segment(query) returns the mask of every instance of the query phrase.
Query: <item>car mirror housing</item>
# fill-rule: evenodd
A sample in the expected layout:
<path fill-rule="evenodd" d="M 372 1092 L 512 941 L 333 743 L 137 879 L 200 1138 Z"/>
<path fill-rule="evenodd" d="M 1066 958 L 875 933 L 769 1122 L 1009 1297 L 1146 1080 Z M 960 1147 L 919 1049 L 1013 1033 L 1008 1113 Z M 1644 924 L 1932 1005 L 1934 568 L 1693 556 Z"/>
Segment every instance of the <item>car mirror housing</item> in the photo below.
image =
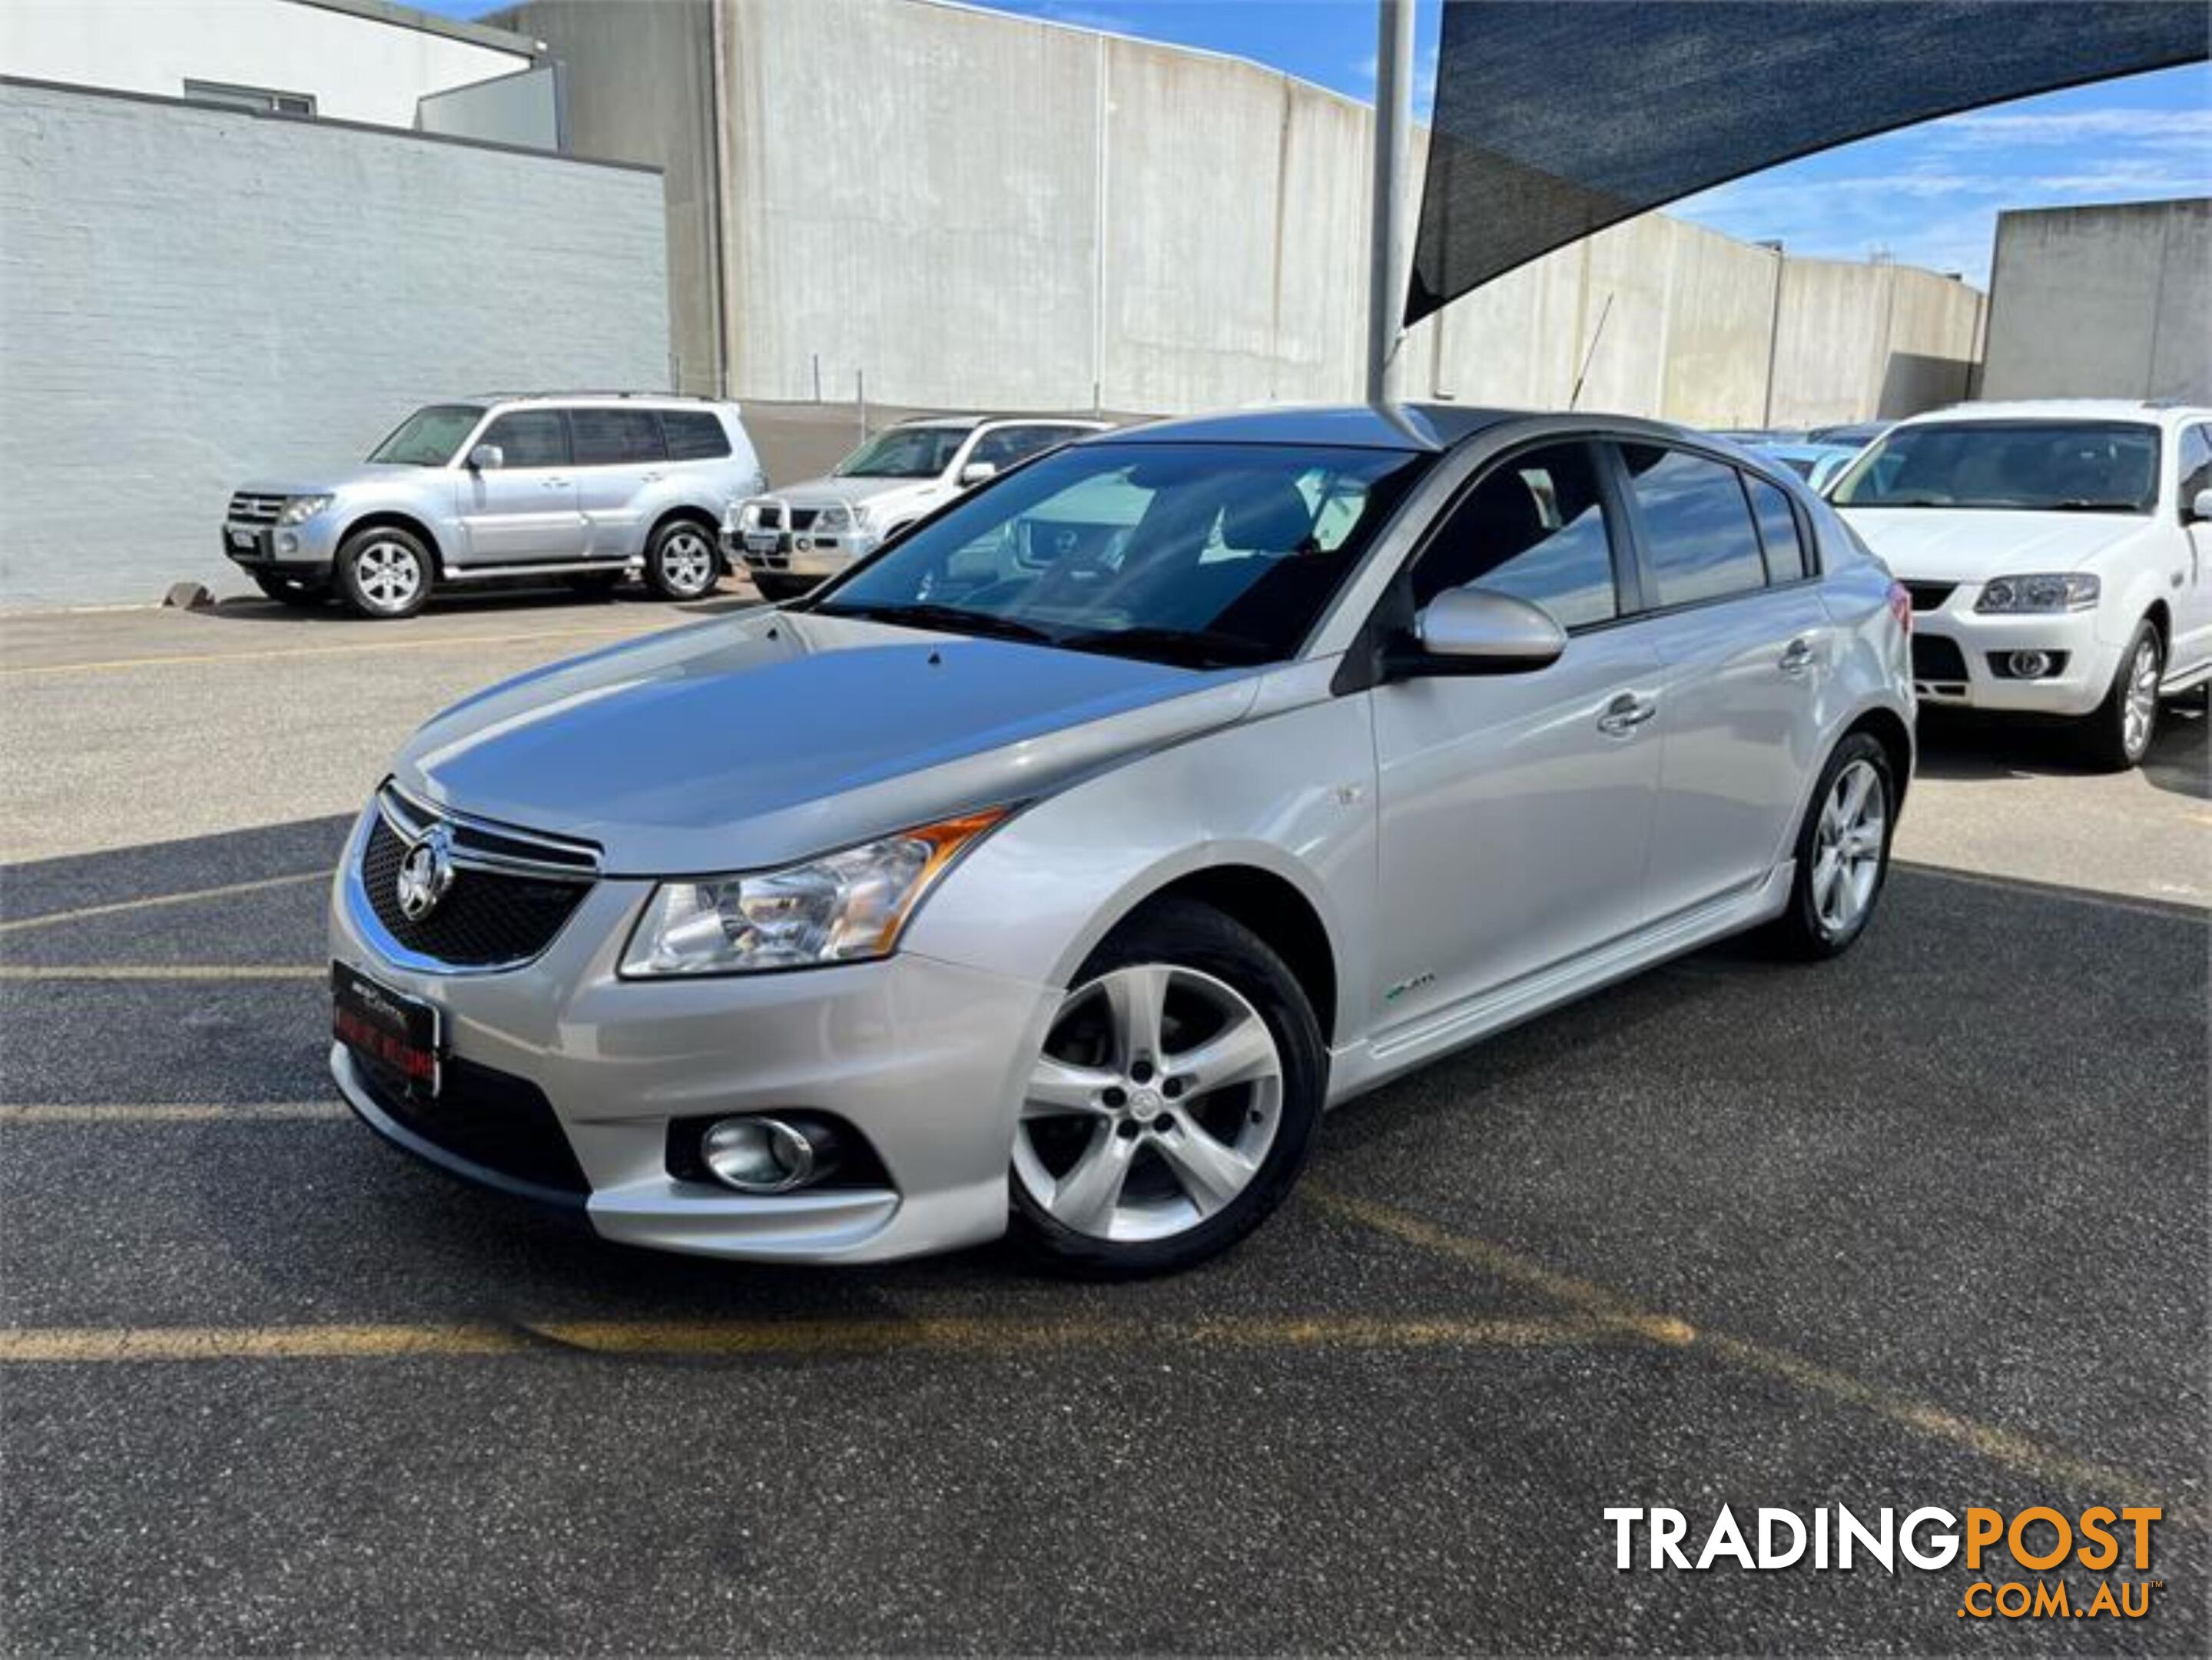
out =
<path fill-rule="evenodd" d="M 504 450 L 498 445 L 485 443 L 477 445 L 468 453 L 467 465 L 471 471 L 499 470 L 504 466 Z"/>
<path fill-rule="evenodd" d="M 963 486 L 970 486 L 985 482 L 995 477 L 998 470 L 994 464 L 988 462 L 971 462 L 961 469 L 958 477 L 959 483 Z"/>
<path fill-rule="evenodd" d="M 1413 630 L 1414 656 L 1402 666 L 1402 672 L 1413 675 L 1475 675 L 1527 672 L 1550 666 L 1565 651 L 1568 635 L 1553 617 L 1535 605 L 1510 595 L 1472 587 L 1448 590 L 1436 596 L 1416 619 Z"/>
<path fill-rule="evenodd" d="M 2200 489 L 2188 506 L 2188 517 L 2193 521 L 2212 521 L 2212 489 Z"/>

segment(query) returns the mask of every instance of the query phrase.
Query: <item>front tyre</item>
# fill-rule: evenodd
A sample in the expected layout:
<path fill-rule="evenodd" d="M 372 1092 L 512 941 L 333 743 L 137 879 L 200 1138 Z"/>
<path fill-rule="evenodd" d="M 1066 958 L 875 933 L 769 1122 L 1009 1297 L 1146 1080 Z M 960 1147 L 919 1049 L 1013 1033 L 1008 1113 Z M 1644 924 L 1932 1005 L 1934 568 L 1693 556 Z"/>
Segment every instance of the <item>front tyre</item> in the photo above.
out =
<path fill-rule="evenodd" d="M 715 589 L 719 578 L 716 554 L 711 535 L 695 522 L 686 520 L 674 520 L 663 524 L 653 532 L 646 554 L 645 572 L 649 587 L 662 598 L 678 602 L 700 599 Z"/>
<path fill-rule="evenodd" d="M 1821 773 L 1795 846 L 1795 876 L 1787 909 L 1773 927 L 1773 939 L 1784 954 L 1809 961 L 1837 957 L 1856 942 L 1870 921 L 1886 881 L 1898 794 L 1889 755 L 1879 741 L 1866 733 L 1853 733 L 1838 744 Z"/>
<path fill-rule="evenodd" d="M 2118 772 L 2132 769 L 2141 763 L 2155 735 L 2160 713 L 2160 684 L 2163 676 L 2163 651 L 2159 632 L 2148 618 L 2139 623 L 2122 655 L 2112 685 L 2100 708 L 2081 723 L 2081 739 L 2086 759 L 2101 770 Z"/>
<path fill-rule="evenodd" d="M 433 580 L 433 562 L 424 544 L 410 532 L 394 527 L 376 526 L 356 532 L 343 544 L 335 560 L 338 590 L 347 606 L 359 616 L 387 621 L 410 616 L 420 611 L 428 597 Z"/>
<path fill-rule="evenodd" d="M 1016 1134 L 1012 1186 L 1017 1235 L 1054 1268 L 1089 1277 L 1124 1278 L 1181 1270 L 1226 1250 L 1258 1225 L 1286 1196 L 1310 1156 L 1325 1092 L 1327 1051 L 1310 1001 L 1296 978 L 1262 939 L 1211 907 L 1176 900 L 1156 906 L 1115 931 L 1077 974 L 1034 1067 Z"/>

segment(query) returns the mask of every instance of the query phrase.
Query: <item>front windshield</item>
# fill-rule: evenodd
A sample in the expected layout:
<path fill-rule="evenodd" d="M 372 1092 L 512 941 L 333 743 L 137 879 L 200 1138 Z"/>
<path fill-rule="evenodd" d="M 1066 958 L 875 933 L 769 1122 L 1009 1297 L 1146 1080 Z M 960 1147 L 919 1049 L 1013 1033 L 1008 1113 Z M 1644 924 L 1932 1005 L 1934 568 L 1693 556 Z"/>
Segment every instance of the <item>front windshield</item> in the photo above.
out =
<path fill-rule="evenodd" d="M 1942 508 L 2148 514 L 2154 506 L 2158 485 L 2158 430 L 2146 424 L 2117 422 L 2002 421 L 1945 423 L 1896 428 L 1869 448 L 1829 493 L 1834 505 L 1844 508 Z"/>
<path fill-rule="evenodd" d="M 940 427 L 893 428 L 863 444 L 836 465 L 833 477 L 934 477 L 944 471 L 968 435 L 968 429 Z"/>
<path fill-rule="evenodd" d="M 896 544 L 810 604 L 817 611 L 1207 667 L 1277 661 L 1293 654 L 1429 458 L 1395 451 L 1231 444 L 1091 443 L 1048 455 L 967 499 Z"/>
<path fill-rule="evenodd" d="M 410 416 L 377 447 L 368 458 L 370 462 L 430 467 L 443 466 L 451 462 L 484 412 L 480 406 L 457 404 L 427 406 Z"/>

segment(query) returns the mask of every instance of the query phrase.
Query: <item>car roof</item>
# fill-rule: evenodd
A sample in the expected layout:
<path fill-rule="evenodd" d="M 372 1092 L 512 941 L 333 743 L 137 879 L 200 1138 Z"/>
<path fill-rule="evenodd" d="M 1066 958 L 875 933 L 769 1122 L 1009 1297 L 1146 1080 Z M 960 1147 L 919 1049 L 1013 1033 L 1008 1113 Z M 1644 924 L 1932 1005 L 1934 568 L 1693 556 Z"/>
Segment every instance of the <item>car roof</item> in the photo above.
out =
<path fill-rule="evenodd" d="M 1453 404 L 1403 404 L 1380 405 L 1282 405 L 1168 420 L 1113 432 L 1112 441 L 1152 443 L 1227 442 L 1373 448 L 1413 452 L 1438 452 L 1527 412 Z"/>
<path fill-rule="evenodd" d="M 486 405 L 591 404 L 686 407 L 726 409 L 737 407 L 733 402 L 692 395 L 667 392 L 582 390 L 571 392 L 501 392 L 473 393 L 451 401 Z"/>
<path fill-rule="evenodd" d="M 1957 404 L 1911 417 L 1899 425 L 2032 420 L 2120 421 L 2156 424 L 2209 418 L 2212 410 L 2159 401 L 2082 398 Z"/>

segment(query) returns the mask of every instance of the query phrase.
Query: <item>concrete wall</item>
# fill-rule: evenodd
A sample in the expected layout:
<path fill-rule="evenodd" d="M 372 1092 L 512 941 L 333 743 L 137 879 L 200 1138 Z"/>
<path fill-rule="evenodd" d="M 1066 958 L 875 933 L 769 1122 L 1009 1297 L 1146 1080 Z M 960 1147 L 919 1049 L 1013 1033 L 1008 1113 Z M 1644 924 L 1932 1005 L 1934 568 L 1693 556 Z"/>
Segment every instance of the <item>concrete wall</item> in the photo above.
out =
<path fill-rule="evenodd" d="M 678 349 L 687 377 L 723 343 L 731 392 L 749 398 L 853 400 L 861 376 L 871 402 L 923 407 L 1184 410 L 1256 402 L 1354 398 L 1362 386 L 1371 112 L 1366 106 L 1245 62 L 932 0 L 538 0 L 497 20 L 546 41 L 567 65 L 576 152 L 659 163 L 668 170 Z M 1923 271 L 1820 265 L 1787 281 L 1800 262 L 1656 215 L 1618 228 L 1490 284 L 1412 331 L 1403 348 L 1407 394 L 1540 407 L 1565 406 L 1588 362 L 1580 404 L 1735 427 L 1786 418 L 1852 419 L 1960 397 L 1976 344 L 1978 295 Z M 694 285 L 713 285 L 710 253 L 678 246 L 692 199 L 682 180 L 712 172 L 720 150 L 720 332 Z M 709 46 L 716 85 L 704 100 L 652 38 L 659 30 Z"/>
<path fill-rule="evenodd" d="M 416 137 L 112 95 L 0 84 L 0 604 L 152 600 L 172 579 L 226 577 L 216 536 L 228 493 L 242 478 L 357 459 L 418 403 L 485 387 L 664 386 L 668 340 L 660 180 L 652 173 Z"/>
<path fill-rule="evenodd" d="M 1776 330 L 1771 424 L 1786 427 L 1903 416 L 1966 398 L 1977 357 L 1984 295 L 1956 280 L 1909 267 L 1789 258 L 1783 263 L 1781 309 Z"/>
<path fill-rule="evenodd" d="M 564 150 L 561 119 L 562 72 L 557 64 L 549 62 L 538 67 L 424 95 L 418 105 L 417 130 L 428 133 L 550 151 Z"/>
<path fill-rule="evenodd" d="M 2201 199 L 2006 212 L 1998 220 L 1982 396 L 1991 398 L 2076 396 L 2179 398 L 2212 404 L 2212 200 Z"/>
<path fill-rule="evenodd" d="M 507 51 L 489 44 L 491 30 L 471 31 L 478 40 L 296 0 L 222 0 L 219 4 L 173 0 L 7 0 L 0 7 L 0 74 L 176 98 L 188 79 L 311 94 L 320 117 L 406 128 L 416 125 L 418 100 L 427 94 L 527 69 L 532 60 L 525 41 Z"/>
<path fill-rule="evenodd" d="M 542 41 L 564 68 L 567 136 L 573 154 L 658 167 L 665 185 L 674 390 L 717 397 L 726 390 L 723 377 L 717 292 L 722 280 L 716 201 L 714 25 L 710 0 L 654 0 L 654 3 L 612 5 L 599 0 L 538 0 L 496 15 L 497 25 Z"/>

